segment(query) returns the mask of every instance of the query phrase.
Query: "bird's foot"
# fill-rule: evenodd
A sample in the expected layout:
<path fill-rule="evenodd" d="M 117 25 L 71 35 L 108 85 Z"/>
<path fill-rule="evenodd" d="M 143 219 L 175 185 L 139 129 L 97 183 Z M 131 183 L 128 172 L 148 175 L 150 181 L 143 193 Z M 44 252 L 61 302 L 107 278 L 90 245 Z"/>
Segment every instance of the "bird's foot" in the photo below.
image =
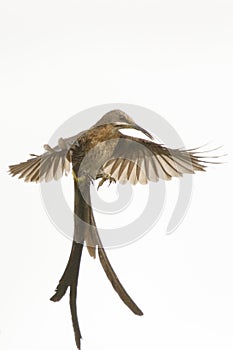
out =
<path fill-rule="evenodd" d="M 116 182 L 115 178 L 114 178 L 107 174 L 104 174 L 102 177 L 102 178 L 98 185 L 97 189 L 98 191 L 100 187 L 108 180 L 109 182 L 109 187 L 113 181 L 115 184 Z"/>

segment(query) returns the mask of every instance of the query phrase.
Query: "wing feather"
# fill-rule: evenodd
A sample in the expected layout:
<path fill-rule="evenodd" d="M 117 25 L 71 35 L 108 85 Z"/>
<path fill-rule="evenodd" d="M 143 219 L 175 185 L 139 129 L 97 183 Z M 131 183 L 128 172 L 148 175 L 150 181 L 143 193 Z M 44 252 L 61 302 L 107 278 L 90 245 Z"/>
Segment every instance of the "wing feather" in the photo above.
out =
<path fill-rule="evenodd" d="M 103 167 L 103 171 L 122 183 L 126 183 L 128 181 L 132 184 L 140 183 L 145 184 L 149 181 L 157 182 L 160 179 L 167 180 L 171 180 L 172 177 L 180 177 L 184 174 L 192 174 L 198 171 L 205 171 L 206 166 L 205 163 L 210 164 L 212 162 L 205 159 L 205 154 L 199 152 L 198 149 L 187 150 L 181 149 L 171 149 L 151 141 L 145 140 L 124 135 L 121 139 L 115 150 L 111 160 L 106 162 Z"/>
<path fill-rule="evenodd" d="M 120 166 L 118 173 L 118 179 L 121 179 L 121 177 L 124 181 L 125 173 L 125 169 L 126 171 L 126 175 L 127 173 L 127 169 L 126 169 L 128 164 L 128 160 L 127 159 L 123 159 Z"/>
<path fill-rule="evenodd" d="M 39 156 L 34 156 L 26 161 L 18 164 L 9 166 L 9 171 L 12 176 L 19 175 L 19 179 L 23 178 L 27 182 L 41 182 L 43 181 L 48 182 L 53 179 L 57 180 L 61 178 L 64 172 L 67 174 L 70 170 L 69 151 L 64 150 L 58 151 L 54 151 L 56 150 L 46 152 Z"/>

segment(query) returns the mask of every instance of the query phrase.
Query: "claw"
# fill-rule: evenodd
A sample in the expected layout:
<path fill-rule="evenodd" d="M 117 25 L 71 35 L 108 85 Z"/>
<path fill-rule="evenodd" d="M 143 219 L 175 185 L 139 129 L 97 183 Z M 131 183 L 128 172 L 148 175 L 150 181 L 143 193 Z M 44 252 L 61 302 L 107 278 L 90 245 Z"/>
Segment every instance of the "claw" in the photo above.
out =
<path fill-rule="evenodd" d="M 93 178 L 89 175 L 87 176 L 89 180 L 92 185 L 94 184 L 94 182 Z"/>
<path fill-rule="evenodd" d="M 103 178 L 102 179 L 99 183 L 97 188 L 97 192 L 99 189 L 103 184 L 106 180 Z"/>
<path fill-rule="evenodd" d="M 97 190 L 98 191 L 101 186 L 108 180 L 109 180 L 109 187 L 113 181 L 115 184 L 116 182 L 115 178 L 111 177 L 110 175 L 106 174 L 105 176 L 104 174 L 101 180 L 98 185 Z"/>
<path fill-rule="evenodd" d="M 112 183 L 112 182 L 116 183 L 116 179 L 112 177 L 109 177 L 108 181 L 109 179 L 109 183 L 108 188 Z"/>

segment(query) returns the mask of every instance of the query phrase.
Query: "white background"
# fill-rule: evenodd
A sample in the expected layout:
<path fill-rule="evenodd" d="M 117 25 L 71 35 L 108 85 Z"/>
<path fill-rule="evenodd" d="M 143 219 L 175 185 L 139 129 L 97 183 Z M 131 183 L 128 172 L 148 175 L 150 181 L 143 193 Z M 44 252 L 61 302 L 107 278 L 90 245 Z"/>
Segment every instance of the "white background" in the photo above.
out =
<path fill-rule="evenodd" d="M 233 349 L 233 290 L 232 273 L 233 267 L 232 208 L 232 165 L 231 160 L 232 132 L 231 121 L 233 113 L 232 95 L 233 87 L 233 2 L 224 0 L 214 1 L 207 0 L 119 1 L 19 1 L 0 1 L 1 70 L 0 74 L 1 158 L 1 192 L 0 295 L 0 347 L 5 350 L 22 349 L 75 349 L 67 297 L 56 305 L 49 301 L 67 260 L 71 243 L 58 233 L 49 220 L 42 206 L 38 186 L 13 179 L 7 175 L 7 165 L 27 159 L 29 152 L 40 153 L 44 144 L 58 126 L 75 113 L 98 104 L 118 102 L 136 104 L 152 109 L 168 120 L 182 137 L 188 147 L 198 146 L 213 139 L 215 145 L 224 145 L 224 152 L 228 153 L 227 164 L 215 167 L 205 174 L 195 174 L 192 203 L 184 221 L 177 231 L 170 236 L 164 235 L 169 216 L 166 210 L 155 228 L 142 239 L 127 247 L 108 251 L 109 258 L 126 288 L 145 313 L 141 318 L 131 314 L 112 289 L 103 272 L 98 261 L 92 261 L 84 251 L 80 275 L 78 308 L 83 340 L 83 349 L 157 349 L 162 350 Z"/>

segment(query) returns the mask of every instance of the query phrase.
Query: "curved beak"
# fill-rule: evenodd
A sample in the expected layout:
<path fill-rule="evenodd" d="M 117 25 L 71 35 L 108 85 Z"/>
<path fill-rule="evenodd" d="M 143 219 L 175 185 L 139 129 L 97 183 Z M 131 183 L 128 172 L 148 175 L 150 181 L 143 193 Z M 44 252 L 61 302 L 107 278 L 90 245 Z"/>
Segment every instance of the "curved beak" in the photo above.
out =
<path fill-rule="evenodd" d="M 113 125 L 119 129 L 126 129 L 126 128 L 130 129 L 134 129 L 140 131 L 146 135 L 148 137 L 153 140 L 153 137 L 148 131 L 137 124 L 135 123 L 118 122 L 115 122 Z"/>
<path fill-rule="evenodd" d="M 142 132 L 143 133 L 152 140 L 153 140 L 153 137 L 147 130 L 136 124 L 132 124 L 132 128 Z"/>

